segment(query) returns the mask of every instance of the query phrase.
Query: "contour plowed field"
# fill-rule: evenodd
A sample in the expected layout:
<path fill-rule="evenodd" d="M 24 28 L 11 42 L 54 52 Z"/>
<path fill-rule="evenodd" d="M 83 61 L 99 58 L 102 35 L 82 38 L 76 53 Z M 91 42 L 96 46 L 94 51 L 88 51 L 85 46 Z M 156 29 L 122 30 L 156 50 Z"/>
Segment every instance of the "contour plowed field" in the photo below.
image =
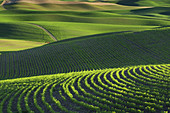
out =
<path fill-rule="evenodd" d="M 6 53 L 2 53 L 0 56 L 0 79 L 25 77 L 37 75 L 43 75 L 61 73 L 81 71 L 83 70 L 102 69 L 127 66 L 134 65 L 161 64 L 169 64 L 170 62 L 169 35 L 169 29 L 161 29 L 163 30 L 158 30 L 138 32 L 126 34 L 122 34 L 118 35 L 116 34 L 93 36 L 85 37 L 69 40 L 61 41 L 37 48 L 21 51 Z"/>
<path fill-rule="evenodd" d="M 114 111 L 118 113 L 123 113 L 127 112 L 134 113 L 143 113 L 141 112 L 150 113 L 154 113 L 164 111 L 170 111 L 170 64 L 164 64 L 160 65 L 150 65 L 110 69 L 89 71 L 75 72 L 64 74 L 60 74 L 35 77 L 12 79 L 14 80 L 0 80 L 0 112 L 8 113 L 17 112 L 33 112 L 37 113 L 58 112 L 81 112 L 79 113 L 105 112 L 110 113 L 108 112 Z"/>

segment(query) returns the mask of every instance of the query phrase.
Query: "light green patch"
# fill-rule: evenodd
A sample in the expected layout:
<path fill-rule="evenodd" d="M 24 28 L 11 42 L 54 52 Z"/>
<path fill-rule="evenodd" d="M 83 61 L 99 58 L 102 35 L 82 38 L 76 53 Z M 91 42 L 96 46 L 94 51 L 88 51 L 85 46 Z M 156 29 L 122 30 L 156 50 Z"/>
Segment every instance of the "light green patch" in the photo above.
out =
<path fill-rule="evenodd" d="M 6 39 L 0 39 L 0 49 L 1 53 L 3 51 L 17 51 L 21 50 L 28 49 L 44 45 L 45 43 L 38 42 L 28 41 L 20 40 Z"/>

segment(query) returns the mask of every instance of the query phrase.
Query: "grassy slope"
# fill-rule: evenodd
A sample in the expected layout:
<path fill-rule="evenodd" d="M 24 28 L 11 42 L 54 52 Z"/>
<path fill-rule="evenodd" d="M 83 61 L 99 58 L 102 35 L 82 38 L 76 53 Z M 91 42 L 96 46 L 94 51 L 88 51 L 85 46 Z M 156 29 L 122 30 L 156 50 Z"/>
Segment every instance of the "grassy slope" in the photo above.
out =
<path fill-rule="evenodd" d="M 3 53 L 0 55 L 1 79 L 30 76 L 48 74 L 59 73 L 77 71 L 95 69 L 102 69 L 106 68 L 119 67 L 133 65 L 150 64 L 154 64 L 169 63 L 170 52 L 169 45 L 169 35 L 170 29 L 158 29 L 160 30 L 147 31 L 116 35 L 116 34 L 105 35 L 103 36 L 84 37 L 73 40 L 69 40 L 61 41 L 54 43 L 38 48 L 22 51 L 7 53 Z"/>
<path fill-rule="evenodd" d="M 118 3 L 124 5 L 137 6 L 137 5 L 144 6 L 169 6 L 170 5 L 170 1 L 168 0 L 118 0 L 117 4 Z"/>
<path fill-rule="evenodd" d="M 40 42 L 28 41 L 21 40 L 7 39 L 0 39 L 0 52 L 3 51 L 17 51 L 26 49 L 33 48 L 35 47 L 44 45 L 45 43 Z"/>
<path fill-rule="evenodd" d="M 14 10 L 36 10 L 41 11 L 39 10 L 46 11 L 61 11 L 65 10 L 70 11 L 81 11 L 96 10 L 126 10 L 133 9 L 137 9 L 140 7 L 131 6 L 115 5 L 98 5 L 82 4 L 40 4 L 24 3 L 18 3 L 16 4 L 5 6 L 7 9 Z"/>
<path fill-rule="evenodd" d="M 116 25 L 100 24 L 84 23 L 66 22 L 32 22 L 42 26 L 47 29 L 56 37 L 57 37 L 57 40 L 62 40 L 72 38 L 83 36 L 85 36 L 97 34 L 112 32 L 130 31 L 137 31 L 150 29 L 156 27 L 154 26 L 150 26 L 128 25 Z"/>
<path fill-rule="evenodd" d="M 5 23 L 0 23 L 2 24 L 0 28 L 1 29 L 1 33 L 0 37 L 3 39 L 5 37 L 9 39 L 17 39 L 28 40 L 32 41 L 51 42 L 52 40 L 42 30 L 34 26 L 25 23 L 35 23 L 41 25 L 49 31 L 60 40 L 82 36 L 95 34 L 100 33 L 114 32 L 121 31 L 129 31 L 144 30 L 152 28 L 158 26 L 162 25 L 163 26 L 169 24 L 169 21 L 154 19 L 152 19 L 140 16 L 134 15 L 130 15 L 129 16 L 130 10 L 126 10 L 122 7 L 124 6 L 119 6 L 119 10 L 94 11 L 94 9 L 88 9 L 93 11 L 59 11 L 34 11 L 34 9 L 31 10 L 33 11 L 19 10 L 9 10 L 1 11 L 0 14 L 0 18 L 1 22 L 7 22 Z M 24 20 L 24 23 L 19 23 Z M 127 13 L 128 15 L 124 15 L 124 13 Z M 21 4 L 17 6 L 22 6 Z M 112 9 L 116 8 L 114 6 Z M 132 7 L 132 9 L 136 9 L 134 8 Z M 22 35 L 20 34 L 22 31 Z"/>
<path fill-rule="evenodd" d="M 90 35 L 100 33 L 114 32 L 121 31 L 129 31 L 144 30 L 156 27 L 157 26 L 142 25 L 142 21 L 140 26 L 140 23 L 137 22 L 135 23 L 139 25 L 129 25 L 130 23 L 134 22 L 133 20 L 125 21 L 124 25 L 122 25 L 123 23 L 112 21 L 116 24 L 111 25 L 107 24 L 100 24 L 103 23 L 99 20 L 104 19 L 101 14 L 100 17 L 92 17 L 89 20 L 92 22 L 98 19 L 99 18 L 98 23 L 88 23 L 68 22 L 51 22 L 43 21 L 45 22 L 39 21 L 30 21 L 30 23 L 34 23 L 42 26 L 52 33 L 54 36 L 58 37 L 58 40 L 60 40 L 77 37 L 80 36 Z M 35 26 L 29 24 L 13 23 L 15 22 L 11 23 L 7 23 L 9 24 L 1 23 L 1 24 L 0 30 L 1 28 L 1 33 L 0 37 L 2 38 L 15 39 L 29 40 L 34 41 L 39 41 L 44 42 L 49 41 L 49 42 L 53 41 L 48 37 L 46 33 L 45 33 L 40 29 Z M 81 18 L 83 17 L 76 17 L 78 19 L 76 20 L 80 22 L 89 21 L 86 19 Z M 118 17 L 114 19 L 121 22 L 120 17 L 119 17 Z M 68 20 L 69 20 L 70 16 L 67 17 L 69 18 L 64 18 Z M 111 21 L 112 18 L 111 18 L 107 20 Z M 88 14 L 90 15 L 95 14 L 95 13 L 91 13 L 93 14 Z M 69 13 L 71 12 L 66 12 L 66 14 Z M 101 13 L 96 13 L 98 15 Z M 73 14 L 75 13 L 77 12 L 73 12 Z M 34 20 L 36 18 L 35 16 Z M 120 19 L 118 20 L 117 20 L 118 18 Z M 21 32 L 22 34 L 22 35 L 20 34 Z M 31 18 L 30 16 L 29 19 Z"/>
<path fill-rule="evenodd" d="M 168 0 L 108 0 L 109 3 L 109 1 L 113 3 L 117 3 L 123 5 L 136 6 L 168 6 L 170 5 L 170 1 Z M 48 5 L 41 5 L 41 8 L 39 5 L 38 8 L 44 9 L 49 7 L 49 6 L 52 8 L 49 8 L 54 10 L 54 8 L 58 6 L 55 5 L 50 4 Z M 25 4 L 27 3 L 19 3 L 25 5 L 25 7 L 23 6 L 14 5 L 14 7 L 24 8 L 37 9 L 33 7 L 34 8 L 29 7 L 28 3 L 26 6 Z M 74 5 L 78 7 L 77 8 L 81 7 L 77 5 Z M 65 7 L 67 7 L 70 5 L 65 5 Z M 75 9 L 70 7 L 69 7 L 71 9 Z M 62 1 L 66 1 L 64 0 L 59 0 Z M 76 0 L 72 0 L 70 1 L 74 1 Z M 86 0 L 82 0 L 80 1 L 84 1 Z M 33 5 L 31 6 L 35 6 L 37 5 Z M 84 7 L 86 6 L 88 5 L 84 5 Z M 104 1 L 107 2 L 107 0 Z M 59 9 L 61 8 L 62 10 L 61 6 Z M 106 7 L 105 10 L 107 7 L 106 5 Z M 65 0 L 67 1 L 69 0 Z M 59 6 L 61 5 L 57 5 Z M 124 7 L 126 6 L 122 6 Z M 84 9 L 83 7 L 82 9 Z"/>
<path fill-rule="evenodd" d="M 145 6 L 168 6 L 169 8 L 170 5 L 170 1 L 168 0 L 156 0 L 152 1 L 146 0 L 141 0 L 137 2 L 137 4 Z"/>
<path fill-rule="evenodd" d="M 107 8 L 102 11 L 93 11 L 97 8 L 88 8 L 92 11 L 80 11 L 83 10 L 76 7 L 73 7 L 79 11 L 34 11 L 37 9 L 31 9 L 30 11 L 26 11 L 26 9 L 21 10 L 8 10 L 0 11 L 0 19 L 1 23 L 0 28 L 0 39 L 10 39 L 25 40 L 43 42 L 52 42 L 53 40 L 43 31 L 35 26 L 25 23 L 35 23 L 42 26 L 52 33 L 59 40 L 60 40 L 82 36 L 90 35 L 94 34 L 111 32 L 128 31 L 146 30 L 154 27 L 170 25 L 169 21 L 166 21 L 161 18 L 146 17 L 145 14 L 139 14 L 143 16 L 136 15 L 141 10 L 132 11 L 135 15 L 132 15 L 131 10 L 137 8 L 133 7 L 113 6 L 112 10 L 106 10 L 111 6 L 107 6 L 102 9 Z M 1 46 L 3 46 L 0 51 L 22 50 L 24 48 L 28 48 L 38 46 L 39 44 L 27 42 L 27 45 L 24 47 L 18 44 L 22 42 L 20 41 L 14 44 L 16 49 L 8 47 L 7 49 L 1 42 Z M 10 42 L 6 45 L 11 45 L 11 40 L 5 42 Z M 7 8 L 15 7 L 14 9 L 18 8 L 12 5 Z M 19 6 L 26 6 L 23 4 L 16 4 Z M 37 10 L 43 10 L 42 7 Z M 49 10 L 47 6 L 45 10 Z M 103 8 L 100 5 L 100 10 Z M 60 10 L 67 10 L 67 8 L 63 8 L 65 9 Z M 119 9 L 120 10 L 116 10 L 116 8 Z M 146 8 L 142 10 L 147 10 Z M 32 44 L 36 44 L 34 45 L 32 47 Z M 97 6 L 92 6 L 95 7 Z M 86 8 L 88 7 L 83 7 Z"/>
<path fill-rule="evenodd" d="M 6 11 L 1 11 L 1 16 L 2 21 L 11 21 L 9 22 L 1 23 L 0 29 L 1 29 L 0 33 L 0 38 L 3 39 L 14 39 L 34 41 L 43 42 L 52 42 L 53 40 L 43 31 L 39 28 L 35 26 L 26 23 L 28 23 L 29 22 L 11 22 L 17 20 L 17 21 L 22 20 L 20 21 L 33 20 L 40 20 L 38 21 L 30 21 L 29 23 L 34 23 L 42 26 L 52 33 L 59 40 L 60 40 L 82 36 L 90 35 L 94 34 L 111 32 L 126 31 L 131 31 L 144 30 L 152 28 L 158 26 L 161 22 L 164 26 L 164 21 L 160 22 L 156 21 L 152 21 L 148 19 L 133 18 L 125 17 L 122 21 L 122 19 L 121 15 L 115 16 L 116 14 L 112 13 L 102 12 L 66 12 L 50 12 L 53 14 L 48 14 L 48 12 L 34 12 L 30 15 L 31 12 L 27 12 L 27 14 L 23 14 L 26 12 L 21 12 L 18 14 L 14 12 Z M 50 18 L 53 22 L 48 22 Z M 87 18 L 85 15 L 90 16 L 92 16 Z M 59 22 L 61 21 L 69 21 L 67 22 Z M 130 24 L 134 24 L 135 25 L 130 25 Z M 106 18 L 107 16 L 107 20 L 106 22 Z M 13 48 L 12 49 L 9 48 L 11 51 Z M 124 23 L 120 22 L 123 21 Z M 10 50 L 5 49 L 8 51 Z M 49 17 L 52 16 L 52 18 Z"/>
<path fill-rule="evenodd" d="M 75 9 L 77 10 L 75 11 L 66 11 L 68 7 L 57 8 L 58 6 L 59 5 L 50 6 L 53 4 L 43 4 L 39 5 L 24 3 L 18 3 L 20 4 L 9 5 L 5 6 L 10 10 L 2 11 L 0 13 L 0 19 L 2 22 L 5 21 L 18 21 L 31 22 L 39 24 L 46 28 L 48 30 L 60 40 L 64 39 L 73 38 L 78 36 L 82 36 L 100 33 L 113 32 L 131 30 L 144 30 L 150 28 L 158 26 L 163 26 L 170 25 L 170 22 L 165 20 L 161 20 L 160 18 L 155 18 L 143 16 L 134 15 L 129 11 L 138 7 L 119 6 L 115 5 L 116 6 L 107 6 L 85 5 L 87 6 L 81 5 L 75 5 L 77 6 L 67 4 L 70 8 Z M 87 9 L 91 11 L 85 11 L 84 9 L 83 13 L 81 8 Z M 55 9 L 57 9 L 58 11 L 49 11 Z M 41 36 L 36 36 L 37 38 L 41 38 Z M 29 7 L 33 8 L 31 9 L 27 8 Z M 64 11 L 60 11 L 58 10 L 66 10 Z M 103 25 L 105 24 L 110 24 L 108 25 Z M 94 11 L 94 10 L 98 10 L 99 11 Z M 25 10 L 30 10 L 28 11 Z M 84 23 L 89 23 L 87 24 Z"/>
<path fill-rule="evenodd" d="M 1 21 L 0 26 L 0 51 L 16 51 L 31 48 L 43 45 L 46 42 L 53 42 L 53 39 L 46 34 L 46 32 L 45 32 L 39 28 L 30 24 L 28 24 L 21 22 L 14 22 L 2 23 Z"/>
<path fill-rule="evenodd" d="M 48 30 L 55 36 L 60 40 L 82 36 L 100 33 L 112 32 L 123 31 L 129 31 L 144 30 L 158 26 L 164 26 L 170 24 L 169 21 L 162 20 L 158 19 L 144 17 L 136 15 L 130 15 L 130 11 L 128 10 L 123 10 L 117 11 L 113 10 L 105 11 L 83 11 L 85 12 L 77 11 L 36 11 L 12 10 L 8 10 L 6 11 L 1 11 L 0 13 L 1 21 L 23 21 L 27 23 L 35 23 L 41 25 Z M 38 41 L 51 41 L 47 36 L 42 34 L 40 29 L 36 28 L 37 29 L 33 31 L 37 34 L 32 34 L 31 25 L 25 24 L 19 24 L 20 28 L 16 29 L 19 31 L 9 32 L 11 28 L 7 26 L 14 26 L 17 24 L 11 25 L 10 24 L 5 27 L 1 27 L 1 29 L 8 27 L 1 35 L 3 35 L 7 38 L 19 39 L 25 37 L 26 41 L 28 38 L 29 40 Z M 24 33 L 25 31 L 29 31 L 29 33 L 25 33 L 24 35 L 18 35 L 16 34 L 21 31 L 19 29 Z M 129 15 L 124 15 L 124 13 L 126 13 Z M 29 37 L 33 37 L 30 40 Z M 45 37 L 45 39 L 41 39 Z M 35 31 L 38 30 L 39 29 L 39 31 Z"/>
<path fill-rule="evenodd" d="M 133 10 L 132 13 L 139 15 L 146 15 L 152 17 L 164 19 L 170 19 L 170 10 L 169 12 L 170 8 L 170 7 L 152 7 L 154 8 L 149 8 L 143 9 Z"/>
<path fill-rule="evenodd" d="M 79 72 L 65 73 L 61 74 L 40 76 L 23 78 L 8 80 L 0 80 L 0 96 L 1 94 L 0 103 L 0 112 L 12 112 L 16 111 L 21 112 L 51 112 L 75 112 L 88 113 L 95 112 L 112 113 L 110 112 L 125 113 L 129 112 L 133 113 L 150 112 L 156 113 L 154 112 L 166 112 L 170 111 L 168 107 L 170 104 L 169 100 L 170 92 L 169 93 L 170 85 L 170 64 L 165 64 L 161 65 L 153 65 L 137 66 L 121 68 L 117 68 L 101 70 L 85 71 Z"/>
<path fill-rule="evenodd" d="M 53 41 L 44 31 L 37 27 L 33 25 L 24 23 L 22 22 L 14 22 L 6 23 L 2 22 L 4 23 L 0 23 L 0 39 L 13 39 L 24 40 L 33 41 L 42 42 L 49 41 Z"/>
<path fill-rule="evenodd" d="M 66 11 L 60 12 L 51 12 L 47 11 L 43 12 L 35 11 L 1 11 L 0 15 L 2 23 L 4 21 L 28 21 L 26 22 L 33 21 L 48 21 L 67 22 L 71 22 L 88 23 L 109 24 L 128 25 L 144 25 L 157 26 L 170 24 L 170 22 L 165 20 L 151 18 L 134 15 L 130 16 L 131 15 L 125 15 L 122 11 L 121 14 L 106 12 L 91 12 L 89 11 L 85 12 L 81 12 L 77 11 L 77 12 L 72 11 L 64 12 Z M 125 13 L 127 13 L 126 11 Z"/>

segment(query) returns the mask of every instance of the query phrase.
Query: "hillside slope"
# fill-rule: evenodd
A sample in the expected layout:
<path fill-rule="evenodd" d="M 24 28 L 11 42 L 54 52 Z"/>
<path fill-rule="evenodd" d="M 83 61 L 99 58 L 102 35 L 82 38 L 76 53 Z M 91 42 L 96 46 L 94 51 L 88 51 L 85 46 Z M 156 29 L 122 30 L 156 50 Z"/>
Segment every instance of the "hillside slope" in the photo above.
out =
<path fill-rule="evenodd" d="M 169 35 L 170 30 L 168 27 L 163 29 L 146 31 L 130 33 L 120 34 L 108 33 L 108 34 L 80 37 L 79 38 L 61 41 L 43 46 L 41 47 L 23 51 L 12 52 L 8 53 L 2 53 L 0 56 L 0 78 L 2 79 L 13 78 L 17 78 L 36 75 L 41 75 L 59 73 L 63 73 L 76 71 L 96 69 L 101 69 L 119 67 L 134 65 L 155 64 L 170 63 L 170 54 L 169 41 L 170 33 Z"/>
<path fill-rule="evenodd" d="M 118 2 L 116 3 L 123 5 L 138 6 L 170 6 L 170 0 L 118 0 Z"/>
<path fill-rule="evenodd" d="M 19 40 L 13 39 L 0 39 L 0 54 L 3 50 L 3 52 L 6 51 L 4 52 L 11 51 L 16 51 L 28 49 L 44 45 L 45 44 L 47 43 L 38 42 L 30 41 Z"/>
<path fill-rule="evenodd" d="M 43 42 L 49 41 L 50 42 L 54 41 L 54 40 L 50 38 L 48 34 L 41 29 L 33 25 L 22 22 L 1 22 L 0 25 L 0 39 L 12 39 L 21 40 L 28 41 Z"/>
<path fill-rule="evenodd" d="M 86 1 L 80 0 L 82 1 L 74 0 L 70 1 L 72 0 L 67 1 L 63 0 L 64 1 L 60 0 L 61 1 L 57 0 L 8 0 L 9 2 L 8 4 L 6 1 L 5 7 L 6 9 L 11 10 L 38 10 L 51 11 L 49 10 L 55 11 L 66 10 L 70 11 L 74 10 L 77 11 L 82 10 L 80 11 L 95 10 L 113 10 L 128 9 L 132 9 L 143 8 L 141 7 L 129 6 L 125 6 L 113 3 L 107 3 L 100 1 L 92 1 L 88 2 L 87 0 Z"/>
<path fill-rule="evenodd" d="M 142 9 L 134 10 L 130 11 L 135 14 L 140 15 L 148 16 L 157 17 L 163 19 L 167 18 L 168 19 L 169 19 L 170 13 L 170 7 L 155 7 L 151 8 Z"/>
<path fill-rule="evenodd" d="M 149 30 L 156 27 L 157 26 L 140 25 L 122 25 L 108 24 L 92 23 L 88 23 L 70 22 L 33 22 L 35 23 L 42 26 L 52 33 L 57 39 L 58 41 L 61 40 L 69 39 L 74 38 L 91 35 L 95 35 L 105 33 L 112 32 L 116 32 L 133 31 L 138 31 Z"/>
<path fill-rule="evenodd" d="M 114 113 L 112 112 L 121 113 L 163 113 L 170 112 L 170 103 L 169 99 L 170 93 L 170 64 L 163 64 L 161 65 L 148 65 L 119 68 L 100 70 L 86 71 L 76 72 L 61 74 L 40 76 L 14 79 L 10 80 L 0 80 L 0 111 L 5 113 L 10 112 L 17 112 L 21 113 L 25 112 L 34 113 L 47 113 L 51 112 L 54 113 L 58 112 L 63 113 L 93 113 L 91 112 L 100 113 Z"/>

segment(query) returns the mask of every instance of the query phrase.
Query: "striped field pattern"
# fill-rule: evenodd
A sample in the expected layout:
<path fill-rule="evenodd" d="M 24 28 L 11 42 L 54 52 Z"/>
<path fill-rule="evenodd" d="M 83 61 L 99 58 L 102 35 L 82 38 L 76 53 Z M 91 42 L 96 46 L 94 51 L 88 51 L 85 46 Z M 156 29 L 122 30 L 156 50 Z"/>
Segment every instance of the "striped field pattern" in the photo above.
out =
<path fill-rule="evenodd" d="M 161 29 L 148 31 L 137 32 L 133 33 L 114 34 L 94 36 L 84 37 L 75 39 L 59 41 L 55 43 L 48 44 L 44 46 L 32 49 L 21 51 L 12 52 L 6 53 L 2 53 L 0 56 L 0 79 L 18 78 L 39 75 L 46 75 L 60 73 L 74 72 L 81 71 L 97 69 L 102 69 L 119 67 L 123 67 L 135 65 L 160 64 L 170 64 L 170 50 L 169 46 L 170 28 L 165 29 Z"/>
<path fill-rule="evenodd" d="M 64 113 L 70 112 L 69 113 L 77 112 L 75 113 L 91 113 L 96 112 L 105 113 L 105 112 L 109 113 L 113 112 L 120 113 L 130 112 L 131 113 L 158 113 L 163 112 L 165 113 L 170 112 L 170 64 L 163 64 L 159 65 L 143 65 L 130 67 L 118 68 L 99 70 L 88 71 L 74 72 L 62 74 L 38 76 L 34 77 L 22 78 L 7 80 L 0 80 L 0 112 L 9 113 L 17 112 L 22 113 L 22 112 L 37 113 L 53 113 L 57 112 Z"/>
<path fill-rule="evenodd" d="M 83 0 L 71 0 L 67 1 L 63 0 L 56 1 L 57 0 L 4 0 L 3 4 L 12 1 L 17 1 L 13 4 L 4 4 L 0 8 L 0 113 L 170 113 L 170 20 L 170 0 L 103 0 L 87 0 L 83 3 L 77 1 L 85 1 Z M 52 3 L 55 1 L 59 4 Z"/>

